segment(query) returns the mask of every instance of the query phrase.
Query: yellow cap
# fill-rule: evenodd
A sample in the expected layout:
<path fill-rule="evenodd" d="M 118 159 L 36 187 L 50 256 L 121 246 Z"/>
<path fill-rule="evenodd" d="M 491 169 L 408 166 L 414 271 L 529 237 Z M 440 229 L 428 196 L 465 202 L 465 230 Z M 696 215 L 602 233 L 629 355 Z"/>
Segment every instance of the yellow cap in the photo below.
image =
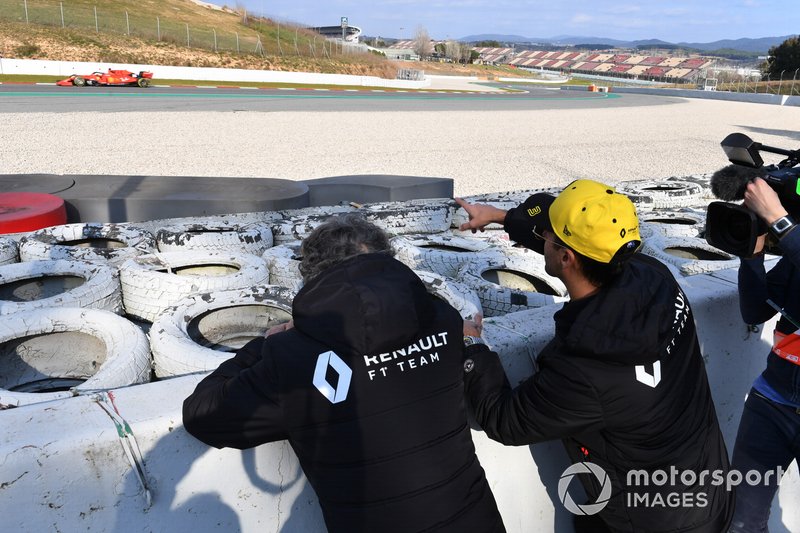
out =
<path fill-rule="evenodd" d="M 603 263 L 610 263 L 616 258 L 620 260 L 628 257 L 640 247 L 639 224 L 634 205 L 627 196 L 616 192 L 612 187 L 592 180 L 583 179 L 574 181 L 565 188 L 552 203 L 549 209 L 549 218 L 554 233 L 568 246 L 582 255 Z"/>

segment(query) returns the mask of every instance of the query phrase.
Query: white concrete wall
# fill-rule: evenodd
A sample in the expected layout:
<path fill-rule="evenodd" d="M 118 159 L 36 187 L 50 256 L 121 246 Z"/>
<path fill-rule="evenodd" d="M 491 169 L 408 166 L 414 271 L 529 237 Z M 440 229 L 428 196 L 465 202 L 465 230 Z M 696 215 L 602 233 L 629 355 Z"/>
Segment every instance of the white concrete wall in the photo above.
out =
<path fill-rule="evenodd" d="M 153 82 L 156 86 L 160 79 L 165 79 L 195 81 L 206 80 L 226 82 L 248 82 L 347 85 L 370 87 L 386 87 L 412 89 L 430 86 L 430 80 L 417 81 L 401 80 L 392 80 L 369 76 L 308 73 L 219 68 L 201 68 L 97 62 L 70 62 L 35 60 L 0 59 L 0 74 L 11 75 L 48 75 L 68 77 L 73 74 L 86 74 L 96 71 L 105 71 L 109 68 L 122 69 L 138 72 L 143 70 L 153 72 Z"/>
<path fill-rule="evenodd" d="M 143 454 L 147 483 L 153 499 L 149 506 L 109 416 L 88 396 L 1 411 L 2 431 L 0 443 L 0 510 L 5 530 L 18 532 L 77 531 L 173 532 L 240 531 L 323 532 L 324 527 L 316 498 L 287 442 L 277 442 L 246 451 L 210 449 L 184 432 L 181 420 L 181 401 L 192 391 L 200 376 L 189 376 L 116 390 L 116 406 L 130 425 Z M 758 334 L 748 334 L 738 314 L 735 269 L 681 279 L 693 307 L 716 407 L 728 447 L 732 450 L 743 402 L 752 381 L 764 367 L 772 322 Z M 476 428 L 473 434 L 480 459 L 495 494 L 509 532 L 571 531 L 571 517 L 557 501 L 557 482 L 568 461 L 558 441 L 534 446 L 506 447 L 489 440 Z M 557 307 L 548 307 L 486 320 L 485 337 L 499 351 L 512 385 L 533 374 L 532 358 L 553 335 L 552 314 Z M 774 533 L 800 531 L 800 477 L 795 463 L 785 477 L 774 506 L 769 529 Z"/>

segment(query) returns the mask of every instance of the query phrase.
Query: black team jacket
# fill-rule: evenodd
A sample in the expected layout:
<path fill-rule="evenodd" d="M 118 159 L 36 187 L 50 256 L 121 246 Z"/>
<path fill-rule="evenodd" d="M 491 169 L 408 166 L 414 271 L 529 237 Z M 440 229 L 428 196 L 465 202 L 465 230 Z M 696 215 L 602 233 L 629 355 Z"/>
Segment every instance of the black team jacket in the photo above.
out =
<path fill-rule="evenodd" d="M 512 390 L 497 356 L 484 346 L 469 346 L 465 352 L 475 365 L 466 375 L 467 394 L 478 421 L 490 438 L 513 446 L 561 438 L 573 463 L 592 462 L 606 471 L 611 487 L 610 499 L 599 515 L 612 530 L 632 532 L 724 532 L 733 510 L 733 493 L 720 482 L 729 470 L 728 457 L 714 408 L 689 302 L 666 267 L 654 259 L 637 253 L 614 281 L 588 297 L 567 303 L 555 315 L 555 338 L 539 353 L 537 373 Z M 594 504 L 602 499 L 602 483 L 594 474 L 579 474 L 589 501 L 575 504 Z M 664 480 L 661 470 L 669 477 L 661 487 L 655 484 Z"/>
<path fill-rule="evenodd" d="M 305 285 L 293 301 L 294 329 L 250 342 L 200 383 L 183 404 L 184 424 L 188 432 L 211 446 L 244 449 L 287 438 L 298 458 L 319 499 L 327 528 L 330 532 L 504 531 L 496 504 L 476 455 L 467 421 L 463 382 L 462 318 L 452 307 L 428 294 L 418 277 L 407 267 L 385 254 L 363 254 L 328 269 Z"/>

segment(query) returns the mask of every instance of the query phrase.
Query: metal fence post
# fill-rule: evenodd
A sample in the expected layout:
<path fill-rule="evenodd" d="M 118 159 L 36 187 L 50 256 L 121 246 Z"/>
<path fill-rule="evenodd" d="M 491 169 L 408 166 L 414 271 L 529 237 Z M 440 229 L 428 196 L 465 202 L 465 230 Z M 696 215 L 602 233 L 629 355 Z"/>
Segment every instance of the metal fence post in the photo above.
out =
<path fill-rule="evenodd" d="M 282 48 L 280 42 L 280 23 L 277 23 L 277 43 L 281 57 L 283 54 Z"/>
<path fill-rule="evenodd" d="M 126 17 L 126 21 L 127 35 L 130 36 L 130 31 L 129 16 L 127 10 L 125 12 Z"/>
<path fill-rule="evenodd" d="M 99 28 L 97 12 L 97 8 L 98 7 L 94 6 L 94 13 L 95 19 L 96 33 L 99 33 Z"/>
<path fill-rule="evenodd" d="M 157 25 L 157 39 L 160 43 L 160 20 L 158 16 L 156 17 Z"/>
<path fill-rule="evenodd" d="M 236 37 L 236 44 L 237 54 L 240 53 L 240 49 L 239 36 L 238 32 L 235 33 Z"/>
<path fill-rule="evenodd" d="M 24 7 L 26 24 L 29 24 L 28 10 L 27 7 L 27 0 L 24 0 Z"/>
<path fill-rule="evenodd" d="M 216 30 L 212 28 L 212 30 L 214 38 L 214 51 L 217 52 L 217 39 Z"/>
<path fill-rule="evenodd" d="M 798 71 L 800 70 L 800 68 L 799 68 L 797 69 L 796 69 L 793 77 L 792 84 L 790 92 L 790 95 L 794 95 L 794 87 Z"/>
<path fill-rule="evenodd" d="M 785 69 L 781 71 L 778 92 L 777 94 L 782 94 L 782 87 L 783 75 L 785 71 Z"/>
<path fill-rule="evenodd" d="M 187 47 L 190 47 L 190 32 L 188 23 L 186 23 L 187 41 Z"/>
<path fill-rule="evenodd" d="M 61 16 L 62 28 L 65 28 L 64 11 L 63 6 L 63 2 L 60 2 L 60 8 Z"/>
<path fill-rule="evenodd" d="M 296 27 L 294 40 L 294 44 L 296 55 L 300 56 L 297 43 L 298 39 L 298 31 L 299 27 Z"/>

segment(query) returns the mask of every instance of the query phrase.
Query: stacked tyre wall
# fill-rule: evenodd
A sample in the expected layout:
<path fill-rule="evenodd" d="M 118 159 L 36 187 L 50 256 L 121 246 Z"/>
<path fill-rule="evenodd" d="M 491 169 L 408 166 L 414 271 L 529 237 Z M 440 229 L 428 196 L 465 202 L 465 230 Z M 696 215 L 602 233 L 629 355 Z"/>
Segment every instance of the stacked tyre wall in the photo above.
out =
<path fill-rule="evenodd" d="M 200 379 L 246 341 L 291 317 L 291 300 L 302 285 L 298 267 L 302 239 L 328 218 L 350 212 L 359 213 L 390 232 L 396 257 L 416 271 L 432 294 L 449 302 L 467 319 L 484 313 L 484 337 L 500 356 L 512 385 L 535 373 L 535 356 L 553 335 L 552 315 L 568 297 L 562 284 L 545 273 L 540 255 L 513 245 L 499 226 L 474 234 L 456 229 L 466 216 L 450 198 L 118 224 L 110 227 L 58 228 L 0 239 L 0 418 L 3 422 L 0 514 L 11 531 L 91 529 L 101 531 L 325 531 L 317 500 L 287 442 L 270 443 L 251 450 L 211 449 L 191 437 L 181 427 L 181 404 Z M 735 258 L 708 246 L 704 239 L 705 207 L 711 199 L 706 175 L 627 183 L 617 186 L 637 203 L 646 253 L 666 262 L 684 288 L 693 306 L 717 413 L 731 452 L 745 396 L 764 364 L 774 320 L 755 331 L 747 330 L 738 313 Z M 560 502 L 558 482 L 568 462 L 559 442 L 508 448 L 490 440 L 473 424 L 475 444 L 509 531 L 571 531 L 571 517 Z M 771 531 L 800 531 L 800 512 L 792 504 L 800 499 L 800 477 L 794 464 L 783 481 L 769 524 Z M 534 191 L 512 191 L 465 198 L 509 209 Z M 124 382 L 95 370 L 111 364 L 121 365 Z M 54 341 L 61 345 L 38 360 L 27 355 Z M 59 390 L 42 392 L 37 384 L 61 381 Z M 92 238 L 103 240 L 104 251 L 93 250 Z M 119 351 L 140 354 L 126 360 Z M 573 482 L 569 492 L 574 495 L 581 489 Z"/>

